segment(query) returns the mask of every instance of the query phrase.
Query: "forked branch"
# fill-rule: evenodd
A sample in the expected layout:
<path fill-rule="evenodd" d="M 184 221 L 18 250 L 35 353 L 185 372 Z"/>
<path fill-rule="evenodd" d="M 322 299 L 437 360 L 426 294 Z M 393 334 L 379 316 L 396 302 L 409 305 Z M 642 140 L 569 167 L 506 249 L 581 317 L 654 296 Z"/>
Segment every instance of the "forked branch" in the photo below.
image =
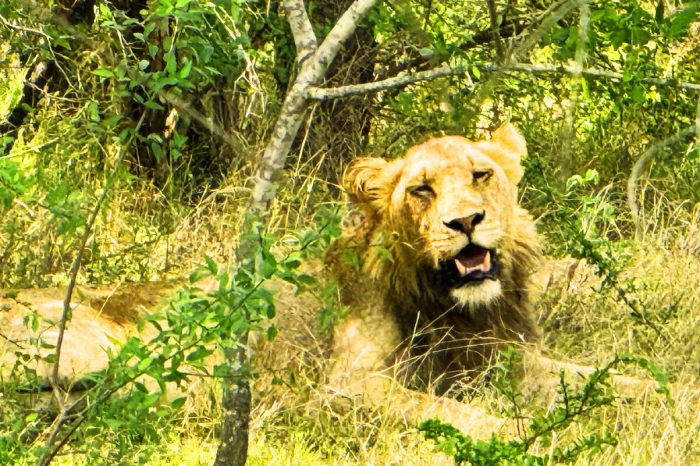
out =
<path fill-rule="evenodd" d="M 293 85 L 287 95 L 269 141 L 262 156 L 255 178 L 251 203 L 251 209 L 264 212 L 275 193 L 277 179 L 281 171 L 294 139 L 303 120 L 310 103 L 307 93 L 307 88 L 318 84 L 325 76 L 327 70 L 345 41 L 353 34 L 361 20 L 366 16 L 378 0 L 356 0 L 343 14 L 312 56 L 304 60 Z M 301 34 L 306 27 L 302 23 L 306 22 L 298 17 L 306 17 L 303 1 L 290 1 L 285 4 L 289 22 L 297 21 L 295 34 Z"/>

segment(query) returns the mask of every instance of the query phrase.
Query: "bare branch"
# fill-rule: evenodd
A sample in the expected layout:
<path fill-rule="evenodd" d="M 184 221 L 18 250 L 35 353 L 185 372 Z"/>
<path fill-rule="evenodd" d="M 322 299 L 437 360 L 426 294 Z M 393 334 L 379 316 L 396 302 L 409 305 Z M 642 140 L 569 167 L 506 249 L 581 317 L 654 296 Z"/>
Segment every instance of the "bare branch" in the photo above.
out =
<path fill-rule="evenodd" d="M 639 217 L 639 207 L 637 203 L 636 194 L 637 184 L 638 180 L 651 157 L 660 150 L 671 145 L 675 144 L 696 133 L 697 126 L 694 125 L 682 130 L 675 135 L 654 144 L 650 147 L 642 154 L 633 167 L 627 183 L 627 203 L 632 215 L 632 218 L 635 224 L 635 239 L 640 240 L 642 235 L 642 228 L 641 221 Z"/>
<path fill-rule="evenodd" d="M 330 32 L 322 42 L 314 58 L 313 63 L 310 63 L 310 73 L 317 81 L 323 78 L 328 67 L 335 58 L 338 52 L 346 40 L 352 35 L 362 19 L 367 15 L 372 7 L 376 4 L 378 0 L 356 0 L 340 17 Z"/>
<path fill-rule="evenodd" d="M 592 68 L 583 69 L 579 70 L 575 67 L 560 65 L 535 65 L 523 63 L 514 63 L 501 67 L 491 67 L 501 69 L 494 69 L 491 71 L 518 71 L 532 73 L 556 73 L 575 74 L 578 72 L 583 75 L 618 80 L 623 80 L 623 74 L 619 73 Z M 687 90 L 694 91 L 700 91 L 700 84 L 696 83 L 683 82 L 672 79 L 665 79 L 654 77 L 645 77 L 639 81 L 665 87 L 676 87 Z"/>
<path fill-rule="evenodd" d="M 20 344 L 18 340 L 11 339 L 11 338 L 5 335 L 1 332 L 0 333 L 0 338 L 1 338 L 14 345 L 21 349 L 25 349 L 25 347 Z"/>
<path fill-rule="evenodd" d="M 436 60 L 434 53 L 431 53 L 407 59 L 395 65 L 390 66 L 378 76 L 383 79 L 387 77 L 396 75 L 411 68 L 416 68 L 421 71 L 425 71 L 425 65 L 429 65 L 430 60 Z M 457 46 L 460 51 L 467 51 L 491 42 L 493 38 L 491 27 L 477 32 L 467 41 Z M 496 32 L 503 39 L 517 36 L 524 32 L 530 25 L 522 21 L 508 21 L 500 26 Z"/>
<path fill-rule="evenodd" d="M 272 136 L 265 149 L 255 179 L 255 183 L 251 199 L 251 208 L 263 212 L 274 195 L 276 187 L 276 179 L 281 171 L 294 139 L 304 118 L 309 102 L 307 94 L 307 87 L 318 84 L 325 76 L 326 71 L 345 41 L 352 35 L 360 22 L 369 12 L 378 0 L 356 0 L 343 14 L 319 47 L 315 54 L 303 63 L 300 71 L 292 87 L 288 93 L 273 131 Z"/>
<path fill-rule="evenodd" d="M 315 53 L 317 49 L 317 40 L 305 8 L 303 0 L 284 0 L 282 6 L 286 13 L 288 22 L 290 26 L 294 40 L 297 53 L 297 63 L 300 64 Z"/>
<path fill-rule="evenodd" d="M 509 57 L 512 61 L 516 62 L 523 56 L 529 52 L 540 40 L 545 33 L 555 24 L 566 16 L 566 15 L 581 4 L 583 0 L 565 0 L 561 2 L 555 3 L 546 11 L 541 16 L 542 20 L 537 28 L 530 34 L 514 49 Z"/>
<path fill-rule="evenodd" d="M 311 87 L 307 88 L 307 95 L 310 99 L 319 100 L 325 100 L 377 92 L 388 89 L 405 86 L 413 83 L 435 79 L 440 77 L 464 75 L 469 72 L 469 67 L 463 66 L 452 66 L 445 64 L 437 68 L 420 72 L 406 74 L 375 82 L 329 88 Z M 505 72 L 510 71 L 537 74 L 553 73 L 578 74 L 594 77 L 618 80 L 623 80 L 623 74 L 593 68 L 581 69 L 573 66 L 557 65 L 542 65 L 522 63 L 512 63 L 504 65 L 489 64 L 483 65 L 474 65 L 483 72 Z M 671 79 L 664 79 L 653 77 L 641 78 L 641 82 L 669 87 L 676 87 L 691 91 L 700 91 L 700 84 L 684 82 Z"/>
<path fill-rule="evenodd" d="M 332 88 L 308 87 L 307 92 L 308 98 L 316 100 L 326 100 L 338 98 L 373 93 L 393 88 L 405 86 L 418 82 L 432 80 L 440 77 L 461 75 L 468 72 L 467 67 L 455 67 L 445 64 L 439 67 L 429 70 L 404 74 L 383 80 L 368 83 L 349 85 Z"/>

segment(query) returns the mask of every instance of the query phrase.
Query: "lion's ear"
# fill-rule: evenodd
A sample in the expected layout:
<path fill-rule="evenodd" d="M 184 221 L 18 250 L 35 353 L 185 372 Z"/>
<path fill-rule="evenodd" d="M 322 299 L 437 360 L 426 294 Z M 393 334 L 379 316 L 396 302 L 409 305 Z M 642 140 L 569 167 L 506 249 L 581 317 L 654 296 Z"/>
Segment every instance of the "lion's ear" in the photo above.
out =
<path fill-rule="evenodd" d="M 492 149 L 488 151 L 488 155 L 501 166 L 510 180 L 515 184 L 519 182 L 524 174 L 524 170 L 521 164 L 521 159 L 527 155 L 527 148 L 525 139 L 514 125 L 506 123 L 493 133 L 489 142 Z"/>
<path fill-rule="evenodd" d="M 371 206 L 372 202 L 378 200 L 386 193 L 387 187 L 387 176 L 390 163 L 381 158 L 367 157 L 362 157 L 351 163 L 344 173 L 342 184 L 349 196 L 350 200 L 353 204 Z"/>

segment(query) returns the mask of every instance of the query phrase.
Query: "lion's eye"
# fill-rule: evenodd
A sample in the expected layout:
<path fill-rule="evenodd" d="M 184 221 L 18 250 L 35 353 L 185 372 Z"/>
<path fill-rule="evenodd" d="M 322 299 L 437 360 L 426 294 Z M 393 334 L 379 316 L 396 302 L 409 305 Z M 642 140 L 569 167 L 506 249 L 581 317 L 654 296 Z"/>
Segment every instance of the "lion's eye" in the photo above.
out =
<path fill-rule="evenodd" d="M 433 189 L 428 183 L 416 186 L 409 188 L 409 193 L 415 196 L 423 198 L 429 198 L 435 195 L 435 191 Z"/>
<path fill-rule="evenodd" d="M 493 172 L 494 171 L 486 169 L 488 170 L 477 170 L 473 172 L 473 179 L 475 183 L 480 182 L 478 183 L 483 183 L 489 180 L 493 173 Z"/>

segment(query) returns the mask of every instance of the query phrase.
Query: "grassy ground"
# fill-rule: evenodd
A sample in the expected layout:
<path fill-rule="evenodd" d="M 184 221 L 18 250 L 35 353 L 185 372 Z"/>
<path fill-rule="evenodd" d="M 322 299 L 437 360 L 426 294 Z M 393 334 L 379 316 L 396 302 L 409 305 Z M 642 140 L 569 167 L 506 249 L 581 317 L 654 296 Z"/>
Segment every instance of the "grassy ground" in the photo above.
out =
<path fill-rule="evenodd" d="M 612 358 L 615 353 L 628 353 L 650 358 L 670 376 L 672 396 L 668 399 L 650 389 L 619 398 L 612 406 L 601 408 L 575 422 L 552 437 L 550 445 L 535 444 L 531 452 L 542 456 L 561 444 L 607 430 L 618 438 L 617 445 L 587 452 L 578 458 L 576 464 L 683 465 L 700 463 L 700 352 L 700 289 L 696 286 L 700 272 L 700 238 L 697 233 L 697 219 L 687 216 L 652 228 L 643 240 L 618 245 L 620 256 L 627 259 L 616 286 L 605 287 L 592 266 L 581 261 L 565 281 L 545 292 L 538 306 L 545 335 L 544 344 L 547 352 L 558 359 L 596 366 Z M 438 465 L 451 461 L 445 454 L 434 452 L 433 447 L 415 428 L 381 411 L 372 410 L 358 402 L 348 412 L 338 413 L 329 408 L 320 409 L 311 402 L 314 380 L 311 370 L 310 379 L 301 374 L 291 387 L 278 386 L 258 391 L 253 416 L 249 464 L 393 464 Z M 156 443 L 136 444 L 124 461 L 128 464 L 143 458 L 149 464 L 159 465 L 174 464 L 190 465 L 211 464 L 216 452 L 217 443 L 214 437 L 218 408 L 207 399 L 198 401 L 184 415 L 161 427 L 162 438 Z M 493 387 L 484 384 L 473 401 L 496 414 L 503 414 L 511 404 Z M 523 415 L 546 411 L 555 404 L 552 395 L 532 396 L 537 387 L 523 387 L 522 410 Z M 83 464 L 80 453 L 59 458 L 58 464 Z M 566 377 L 574 386 L 584 379 L 570 372 Z M 640 377 L 646 376 L 632 366 L 627 373 Z M 636 316 L 632 307 L 643 312 Z"/>

